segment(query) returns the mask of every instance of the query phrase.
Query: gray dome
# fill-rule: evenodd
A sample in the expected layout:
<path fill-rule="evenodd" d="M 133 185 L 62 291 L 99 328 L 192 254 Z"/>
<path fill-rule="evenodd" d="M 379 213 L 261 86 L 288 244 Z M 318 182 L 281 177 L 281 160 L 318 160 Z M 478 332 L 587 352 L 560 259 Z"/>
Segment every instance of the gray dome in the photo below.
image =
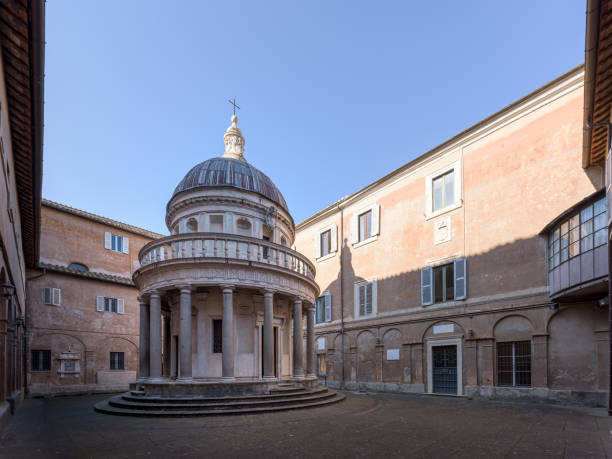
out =
<path fill-rule="evenodd" d="M 245 161 L 224 157 L 220 157 L 207 160 L 195 166 L 186 174 L 174 191 L 171 201 L 177 194 L 185 191 L 203 187 L 232 187 L 257 193 L 277 204 L 289 213 L 284 197 L 269 177 Z"/>

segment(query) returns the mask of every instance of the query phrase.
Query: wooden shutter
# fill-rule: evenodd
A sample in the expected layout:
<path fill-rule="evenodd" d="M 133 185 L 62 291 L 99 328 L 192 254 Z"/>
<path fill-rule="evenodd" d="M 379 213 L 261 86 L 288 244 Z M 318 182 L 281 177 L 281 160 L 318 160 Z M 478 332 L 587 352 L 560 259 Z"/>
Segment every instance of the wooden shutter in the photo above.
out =
<path fill-rule="evenodd" d="M 422 305 L 424 306 L 433 304 L 433 268 L 428 267 L 421 271 L 421 287 Z"/>
<path fill-rule="evenodd" d="M 331 250 L 330 250 L 332 253 L 337 251 L 338 249 L 338 242 L 337 237 L 338 239 L 337 232 L 337 225 L 334 224 L 331 229 Z"/>
<path fill-rule="evenodd" d="M 331 294 L 327 292 L 324 296 L 325 312 L 325 321 L 330 323 L 331 319 L 331 313 L 332 301 Z"/>
<path fill-rule="evenodd" d="M 60 306 L 61 304 L 61 289 L 54 288 L 53 291 L 53 305 Z"/>
<path fill-rule="evenodd" d="M 374 204 L 371 210 L 372 219 L 371 226 L 371 236 L 374 236 L 379 234 L 380 218 L 380 207 L 378 204 Z"/>
<path fill-rule="evenodd" d="M 104 235 L 104 248 L 107 249 L 111 250 L 111 233 L 109 232 L 105 232 Z"/>
<path fill-rule="evenodd" d="M 116 369 L 123 370 L 124 368 L 124 354 L 123 352 L 119 352 L 117 353 L 118 357 L 118 368 Z"/>
<path fill-rule="evenodd" d="M 96 311 L 100 312 L 104 312 L 105 308 L 104 307 L 104 297 L 102 296 L 96 296 Z"/>
<path fill-rule="evenodd" d="M 358 216 L 359 215 L 355 214 L 351 216 L 350 223 L 350 233 L 351 243 L 354 244 L 358 242 L 359 233 L 358 230 Z"/>
<path fill-rule="evenodd" d="M 461 300 L 467 298 L 466 279 L 466 258 L 454 260 L 454 300 Z"/>
<path fill-rule="evenodd" d="M 117 312 L 120 314 L 124 314 L 124 300 L 122 299 L 118 299 L 117 302 Z"/>
<path fill-rule="evenodd" d="M 366 314 L 370 315 L 371 313 L 372 315 L 372 283 L 368 283 L 365 287 L 367 288 L 365 289 L 366 295 L 366 302 L 365 300 L 366 308 Z"/>
<path fill-rule="evenodd" d="M 315 258 L 320 258 L 321 256 L 321 237 L 322 233 L 318 231 L 315 235 L 314 240 L 315 254 Z"/>
<path fill-rule="evenodd" d="M 359 316 L 363 316 L 365 315 L 366 305 L 365 303 L 366 299 L 366 293 L 365 291 L 366 287 L 365 285 L 361 285 L 360 287 L 359 285 Z"/>
<path fill-rule="evenodd" d="M 126 237 L 122 237 L 123 240 L 122 251 L 125 254 L 129 254 L 129 239 Z"/>

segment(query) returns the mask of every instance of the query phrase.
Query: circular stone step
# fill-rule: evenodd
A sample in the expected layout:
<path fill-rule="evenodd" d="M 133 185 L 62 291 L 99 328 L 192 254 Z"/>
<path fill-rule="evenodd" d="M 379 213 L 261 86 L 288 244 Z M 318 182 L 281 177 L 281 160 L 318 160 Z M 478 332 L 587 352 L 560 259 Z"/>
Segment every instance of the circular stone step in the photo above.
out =
<path fill-rule="evenodd" d="M 344 395 L 335 391 L 326 389 L 315 393 L 299 394 L 299 396 L 287 396 L 270 400 L 253 400 L 247 397 L 240 401 L 235 401 L 224 403 L 204 403 L 187 399 L 187 403 L 162 403 L 158 402 L 152 403 L 144 397 L 137 395 L 137 401 L 124 399 L 129 393 L 124 394 L 96 404 L 94 409 L 100 413 L 129 416 L 174 417 L 240 414 L 259 413 L 316 407 L 338 402 L 344 399 Z"/>

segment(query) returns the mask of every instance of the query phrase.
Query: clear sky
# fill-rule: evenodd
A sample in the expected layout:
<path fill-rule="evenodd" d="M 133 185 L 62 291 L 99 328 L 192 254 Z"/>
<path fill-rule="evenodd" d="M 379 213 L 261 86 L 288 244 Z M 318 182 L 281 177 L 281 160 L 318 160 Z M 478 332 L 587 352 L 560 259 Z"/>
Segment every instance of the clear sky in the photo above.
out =
<path fill-rule="evenodd" d="M 268 175 L 281 190 L 297 223 L 344 196 L 349 195 L 583 62 L 584 56 L 586 0 L 438 1 L 288 1 L 259 1 L 48 0 L 46 22 L 45 131 L 43 197 L 167 235 L 164 209 L 176 185 L 193 165 L 223 153 L 223 135 L 230 122 L 232 96 L 237 98 L 239 125 L 245 137 L 245 159 Z"/>

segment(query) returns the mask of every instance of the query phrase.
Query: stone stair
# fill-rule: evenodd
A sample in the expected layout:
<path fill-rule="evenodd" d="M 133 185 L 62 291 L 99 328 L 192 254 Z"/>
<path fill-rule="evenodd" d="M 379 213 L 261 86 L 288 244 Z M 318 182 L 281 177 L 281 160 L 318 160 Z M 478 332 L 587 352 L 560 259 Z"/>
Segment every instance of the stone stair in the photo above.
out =
<path fill-rule="evenodd" d="M 197 395 L 185 396 L 146 396 L 143 391 L 134 390 L 95 404 L 95 410 L 102 413 L 128 416 L 175 417 L 260 413 L 322 406 L 341 401 L 346 397 L 342 394 L 324 387 L 308 389 L 292 384 L 280 384 L 270 390 L 270 394 L 217 397 L 209 397 Z"/>

